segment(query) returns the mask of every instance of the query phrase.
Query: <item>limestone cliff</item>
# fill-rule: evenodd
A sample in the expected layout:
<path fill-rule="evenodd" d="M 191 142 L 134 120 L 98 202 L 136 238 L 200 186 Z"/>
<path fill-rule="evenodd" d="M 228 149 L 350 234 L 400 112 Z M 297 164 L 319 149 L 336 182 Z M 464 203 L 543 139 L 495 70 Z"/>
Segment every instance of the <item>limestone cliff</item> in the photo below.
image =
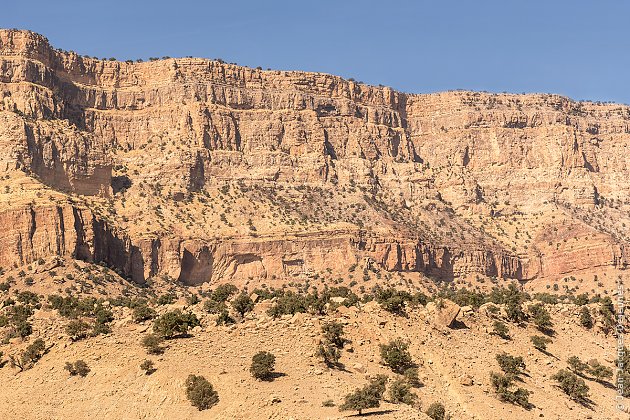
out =
<path fill-rule="evenodd" d="M 374 263 L 384 270 L 416 272 L 447 278 L 476 274 L 523 280 L 567 275 L 599 267 L 625 269 L 629 263 L 630 213 L 630 107 L 574 101 L 556 95 L 521 95 L 456 92 L 425 95 L 404 94 L 385 87 L 373 87 L 325 74 L 257 70 L 205 59 L 173 58 L 143 63 L 99 60 L 53 49 L 44 37 L 27 31 L 0 30 L 0 169 L 3 173 L 0 195 L 0 265 L 25 264 L 52 253 L 106 262 L 139 282 L 163 274 L 188 284 L 225 280 L 306 278 L 329 267 L 342 274 L 358 262 Z"/>

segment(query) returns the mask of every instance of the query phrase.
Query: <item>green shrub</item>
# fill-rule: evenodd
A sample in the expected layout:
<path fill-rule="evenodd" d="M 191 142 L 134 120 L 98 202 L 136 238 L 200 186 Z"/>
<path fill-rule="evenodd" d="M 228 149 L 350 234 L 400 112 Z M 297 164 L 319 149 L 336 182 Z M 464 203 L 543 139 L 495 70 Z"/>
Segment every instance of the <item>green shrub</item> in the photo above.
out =
<path fill-rule="evenodd" d="M 166 305 L 173 304 L 177 298 L 175 294 L 171 293 L 167 293 L 158 297 L 157 302 L 156 300 L 157 305 Z"/>
<path fill-rule="evenodd" d="M 357 389 L 353 392 L 345 396 L 344 401 L 339 407 L 339 411 L 349 411 L 347 410 L 358 411 L 360 416 L 363 410 L 371 408 L 379 407 L 384 394 L 387 380 L 386 375 L 379 375 L 370 381 L 370 383 L 362 388 Z"/>
<path fill-rule="evenodd" d="M 16 299 L 20 302 L 26 305 L 37 305 L 39 302 L 39 296 L 35 293 L 28 291 L 22 291 L 17 294 Z"/>
<path fill-rule="evenodd" d="M 594 377 L 596 381 L 601 382 L 607 380 L 612 379 L 613 374 L 613 370 L 609 367 L 600 364 L 597 360 L 593 359 L 588 361 L 587 370 L 590 375 Z"/>
<path fill-rule="evenodd" d="M 334 367 L 338 365 L 341 353 L 338 347 L 327 341 L 324 342 L 320 341 L 317 347 L 316 356 L 322 360 L 328 367 Z"/>
<path fill-rule="evenodd" d="M 500 367 L 505 373 L 509 375 L 518 376 L 526 366 L 522 357 L 520 356 L 512 356 L 506 353 L 502 353 L 495 356 L 498 363 Z"/>
<path fill-rule="evenodd" d="M 412 358 L 408 350 L 409 344 L 401 339 L 395 339 L 386 344 L 379 345 L 382 365 L 383 364 L 391 368 L 395 373 L 403 373 L 408 368 L 413 366 Z"/>
<path fill-rule="evenodd" d="M 602 319 L 602 330 L 607 334 L 615 327 L 616 319 L 615 310 L 610 297 L 606 295 L 600 302 L 599 314 L 601 315 Z"/>
<path fill-rule="evenodd" d="M 219 400 L 218 393 L 213 388 L 213 387 L 203 376 L 189 375 L 186 381 L 186 393 L 187 397 L 193 406 L 198 408 L 200 412 L 209 408 L 216 404 Z"/>
<path fill-rule="evenodd" d="M 547 344 L 551 343 L 552 341 L 550 338 L 542 336 L 531 336 L 530 339 L 534 347 L 538 350 L 544 352 L 546 352 L 547 348 Z"/>
<path fill-rule="evenodd" d="M 91 370 L 85 361 L 80 359 L 72 363 L 66 361 L 65 368 L 69 372 L 72 377 L 78 375 L 84 378 Z"/>
<path fill-rule="evenodd" d="M 417 395 L 411 391 L 411 386 L 403 379 L 396 379 L 390 386 L 389 395 L 390 393 L 390 400 L 395 403 L 401 403 L 409 405 L 413 405 L 417 399 Z"/>
<path fill-rule="evenodd" d="M 211 299 L 217 302 L 226 302 L 229 298 L 229 297 L 238 292 L 238 288 L 232 284 L 225 283 L 220 285 L 212 292 Z"/>
<path fill-rule="evenodd" d="M 224 311 L 227 311 L 227 306 L 225 302 L 218 302 L 212 299 L 209 299 L 205 301 L 203 307 L 205 311 L 211 314 L 218 314 Z"/>
<path fill-rule="evenodd" d="M 133 308 L 133 315 L 132 315 L 134 322 L 138 323 L 149 320 L 154 319 L 157 315 L 155 310 L 151 308 L 146 304 L 142 304 L 137 306 Z"/>
<path fill-rule="evenodd" d="M 572 356 L 567 359 L 567 363 L 569 367 L 570 370 L 577 374 L 582 375 L 584 372 L 588 367 L 588 365 L 580 360 L 578 356 Z"/>
<path fill-rule="evenodd" d="M 418 368 L 414 367 L 408 367 L 403 373 L 403 375 L 408 384 L 412 387 L 413 387 L 417 388 L 422 386 L 422 382 L 420 381 L 419 376 Z"/>
<path fill-rule="evenodd" d="M 24 338 L 32 334 L 32 326 L 30 322 L 23 320 L 19 320 L 21 321 L 17 321 L 14 325 L 14 334 L 22 338 Z"/>
<path fill-rule="evenodd" d="M 245 293 L 241 293 L 240 295 L 236 297 L 232 303 L 233 309 L 243 317 L 247 313 L 253 310 L 254 306 L 254 302 L 251 300 L 250 296 Z"/>
<path fill-rule="evenodd" d="M 496 335 L 504 339 L 508 340 L 511 338 L 509 334 L 509 330 L 506 324 L 500 321 L 495 321 L 493 325 L 493 329 L 492 334 Z"/>
<path fill-rule="evenodd" d="M 427 416 L 431 418 L 433 420 L 445 420 L 447 419 L 446 415 L 446 411 L 444 405 L 440 403 L 436 402 L 431 404 L 428 408 L 426 412 Z"/>
<path fill-rule="evenodd" d="M 268 310 L 268 314 L 273 317 L 276 318 L 283 315 L 307 312 L 308 307 L 308 303 L 305 297 L 290 291 L 277 298 L 276 304 Z"/>
<path fill-rule="evenodd" d="M 216 320 L 216 325 L 230 325 L 235 324 L 236 321 L 230 316 L 227 310 L 223 310 L 219 315 Z"/>
<path fill-rule="evenodd" d="M 163 342 L 163 338 L 156 334 L 147 334 L 142 338 L 141 342 L 142 346 L 146 349 L 147 353 L 152 354 L 164 354 L 164 349 L 161 345 Z"/>
<path fill-rule="evenodd" d="M 145 373 L 146 375 L 150 375 L 156 371 L 153 361 L 146 359 L 141 363 L 140 367 Z"/>
<path fill-rule="evenodd" d="M 593 326 L 593 320 L 592 316 L 588 307 L 584 306 L 580 309 L 580 314 L 579 321 L 582 326 L 588 329 L 592 328 Z"/>
<path fill-rule="evenodd" d="M 393 288 L 383 289 L 375 289 L 375 296 L 376 300 L 384 310 L 399 315 L 405 315 L 405 303 L 412 301 L 412 296 L 407 292 L 397 290 Z"/>
<path fill-rule="evenodd" d="M 574 304 L 578 305 L 579 306 L 583 306 L 589 303 L 589 300 L 588 293 L 584 293 L 577 295 L 574 300 Z"/>
<path fill-rule="evenodd" d="M 490 373 L 491 380 L 491 384 L 498 397 L 501 401 L 521 406 L 527 409 L 531 407 L 528 399 L 531 392 L 523 388 L 510 389 L 513 384 L 513 380 L 514 376 L 510 375 L 505 375 L 492 372 Z"/>
<path fill-rule="evenodd" d="M 257 379 L 264 380 L 268 380 L 272 377 L 272 373 L 274 369 L 275 361 L 275 355 L 269 352 L 262 351 L 252 356 L 252 362 L 250 367 L 250 371 L 253 377 Z"/>
<path fill-rule="evenodd" d="M 41 339 L 36 339 L 33 343 L 28 346 L 18 357 L 11 355 L 10 358 L 10 363 L 12 367 L 17 367 L 21 371 L 32 368 L 34 364 L 42 358 L 46 354 L 48 350 L 46 347 L 45 342 Z"/>
<path fill-rule="evenodd" d="M 549 313 L 545 308 L 543 304 L 538 303 L 529 307 L 529 311 L 532 317 L 533 322 L 539 330 L 545 331 L 549 330 L 552 326 L 551 317 Z"/>
<path fill-rule="evenodd" d="M 184 313 L 179 309 L 166 313 L 157 318 L 154 323 L 154 332 L 164 338 L 169 339 L 187 335 L 189 330 L 194 327 L 200 325 L 199 321 L 195 315 L 190 312 Z"/>
<path fill-rule="evenodd" d="M 71 296 L 63 297 L 56 295 L 49 295 L 48 300 L 50 305 L 53 309 L 57 310 L 60 315 L 67 318 L 77 318 L 81 316 L 93 316 L 96 303 L 97 305 L 97 300 L 93 298 L 80 299 Z"/>
<path fill-rule="evenodd" d="M 589 389 L 584 380 L 580 378 L 575 374 L 569 371 L 562 369 L 552 376 L 551 379 L 556 380 L 560 389 L 572 399 L 579 402 L 587 402 Z"/>
<path fill-rule="evenodd" d="M 67 324 L 66 329 L 66 333 L 71 337 L 72 341 L 76 341 L 84 339 L 89 336 L 90 324 L 87 323 L 81 320 L 72 320 Z"/>
<path fill-rule="evenodd" d="M 335 321 L 324 323 L 321 328 L 324 339 L 339 348 L 343 348 L 346 341 L 343 337 L 344 335 L 343 324 Z"/>

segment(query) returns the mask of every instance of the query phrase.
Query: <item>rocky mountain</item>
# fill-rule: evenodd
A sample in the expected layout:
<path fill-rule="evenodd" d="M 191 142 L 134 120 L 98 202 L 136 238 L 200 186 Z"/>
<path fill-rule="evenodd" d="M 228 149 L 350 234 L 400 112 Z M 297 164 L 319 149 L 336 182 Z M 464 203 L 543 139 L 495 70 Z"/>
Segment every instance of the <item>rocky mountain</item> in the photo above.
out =
<path fill-rule="evenodd" d="M 496 278 L 540 282 L 601 271 L 622 272 L 630 262 L 630 106 L 584 102 L 547 94 L 516 95 L 457 91 L 435 94 L 405 94 L 386 87 L 375 87 L 325 74 L 254 69 L 212 60 L 192 58 L 166 58 L 144 62 L 103 60 L 54 49 L 43 36 L 26 31 L 0 29 L 0 266 L 20 266 L 53 255 L 106 263 L 140 284 L 155 276 L 167 276 L 189 285 L 220 281 L 276 283 L 311 278 L 326 268 L 346 282 L 356 265 L 444 279 Z"/>

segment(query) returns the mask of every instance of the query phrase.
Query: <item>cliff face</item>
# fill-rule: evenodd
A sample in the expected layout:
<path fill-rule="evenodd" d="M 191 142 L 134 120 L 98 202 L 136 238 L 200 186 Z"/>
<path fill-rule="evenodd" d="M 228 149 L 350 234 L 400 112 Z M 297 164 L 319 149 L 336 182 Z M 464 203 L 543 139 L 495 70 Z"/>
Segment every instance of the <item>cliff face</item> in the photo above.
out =
<path fill-rule="evenodd" d="M 629 258 L 630 208 L 630 107 L 576 102 L 555 95 L 518 95 L 459 92 L 413 96 L 385 88 L 368 86 L 325 74 L 257 70 L 201 59 L 167 59 L 146 63 L 103 61 L 53 49 L 42 36 L 24 31 L 0 30 L 0 169 L 6 174 L 0 186 L 2 241 L 0 264 L 25 264 L 45 255 L 58 254 L 107 262 L 140 282 L 156 275 L 168 275 L 191 285 L 209 281 L 308 277 L 329 267 L 342 274 L 361 260 L 389 271 L 416 271 L 447 278 L 476 274 L 525 280 L 541 277 L 557 277 L 599 267 L 626 268 Z M 19 198 L 35 196 L 35 202 Z"/>

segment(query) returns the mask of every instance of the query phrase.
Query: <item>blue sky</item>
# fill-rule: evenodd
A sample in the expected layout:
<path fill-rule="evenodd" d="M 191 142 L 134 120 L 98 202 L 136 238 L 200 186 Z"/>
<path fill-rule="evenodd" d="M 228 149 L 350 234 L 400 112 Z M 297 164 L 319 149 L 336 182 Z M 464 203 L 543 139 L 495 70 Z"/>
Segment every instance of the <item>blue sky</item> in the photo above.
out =
<path fill-rule="evenodd" d="M 253 67 L 328 72 L 374 84 L 384 84 L 406 92 L 423 93 L 454 89 L 519 92 L 541 92 L 558 93 L 572 98 L 630 103 L 630 84 L 627 77 L 630 62 L 630 0 L 434 0 L 384 1 L 326 0 L 304 1 L 293 0 L 151 1 L 30 0 L 6 2 L 0 9 L 0 27 L 29 29 L 46 35 L 54 46 L 93 56 L 132 59 L 154 56 L 193 56 L 217 58 Z"/>

